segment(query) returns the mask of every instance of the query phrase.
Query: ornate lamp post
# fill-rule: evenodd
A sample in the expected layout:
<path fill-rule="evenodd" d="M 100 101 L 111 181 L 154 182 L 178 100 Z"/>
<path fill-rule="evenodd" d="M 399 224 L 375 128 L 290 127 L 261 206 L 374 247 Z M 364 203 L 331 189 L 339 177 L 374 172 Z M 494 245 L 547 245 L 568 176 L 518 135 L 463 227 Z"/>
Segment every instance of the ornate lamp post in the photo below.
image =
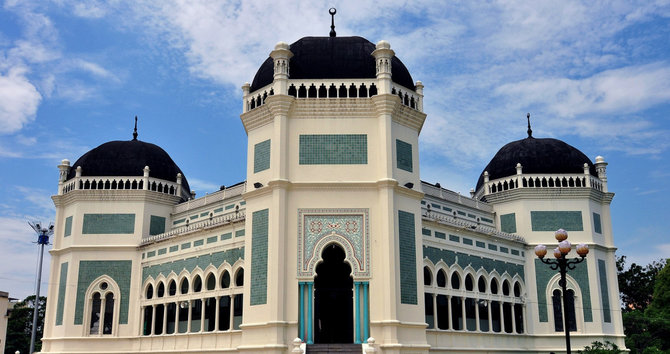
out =
<path fill-rule="evenodd" d="M 560 276 L 559 284 L 561 287 L 563 302 L 563 318 L 566 342 L 566 350 L 567 354 L 571 354 L 570 339 L 570 330 L 568 324 L 567 307 L 568 309 L 567 298 L 567 288 L 566 275 L 568 270 L 574 270 L 576 265 L 584 260 L 589 251 L 588 246 L 582 243 L 576 246 L 576 251 L 580 258 L 567 259 L 567 256 L 572 247 L 571 243 L 567 240 L 568 234 L 565 230 L 560 229 L 555 232 L 555 237 L 559 242 L 558 246 L 553 252 L 555 260 L 549 260 L 544 258 L 547 253 L 547 249 L 545 245 L 541 244 L 535 247 L 535 253 L 540 260 L 544 263 L 550 265 L 552 270 L 559 270 Z"/>
<path fill-rule="evenodd" d="M 44 246 L 49 244 L 49 238 L 54 232 L 54 225 L 50 224 L 47 228 L 41 226 L 40 223 L 30 222 L 28 223 L 38 235 L 38 239 L 37 244 L 40 245 L 40 255 L 38 261 L 38 269 L 36 291 L 31 335 L 30 348 L 29 353 L 32 354 L 34 351 L 36 334 L 39 305 L 40 289 L 41 281 L 42 265 Z"/>

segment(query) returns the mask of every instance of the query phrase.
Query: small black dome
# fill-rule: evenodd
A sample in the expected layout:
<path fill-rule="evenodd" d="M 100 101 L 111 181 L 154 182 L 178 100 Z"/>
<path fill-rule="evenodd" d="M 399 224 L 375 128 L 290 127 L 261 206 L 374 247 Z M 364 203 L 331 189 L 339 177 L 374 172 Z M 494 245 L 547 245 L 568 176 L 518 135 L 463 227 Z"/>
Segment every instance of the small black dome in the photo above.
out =
<path fill-rule="evenodd" d="M 182 173 L 182 187 L 190 192 L 188 182 L 179 168 L 165 151 L 157 145 L 137 140 L 128 141 L 113 141 L 105 143 L 91 150 L 80 157 L 72 166 L 68 174 L 68 179 L 75 177 L 77 167 L 82 166 L 82 176 L 143 176 L 143 168 L 148 165 L 150 169 L 149 175 L 152 177 L 175 182 L 178 173 Z"/>
<path fill-rule="evenodd" d="M 593 163 L 587 156 L 572 146 L 560 140 L 549 138 L 537 138 L 529 137 L 524 139 L 508 143 L 500 149 L 479 176 L 476 189 L 478 190 L 484 183 L 484 171 L 488 172 L 490 180 L 516 175 L 516 164 L 521 163 L 523 174 L 548 173 L 558 173 L 575 174 L 584 172 L 583 163 L 589 164 L 591 175 L 597 176 Z"/>
<path fill-rule="evenodd" d="M 305 37 L 290 45 L 290 49 L 293 54 L 289 64 L 290 70 L 290 79 L 349 79 L 376 78 L 376 69 L 374 57 L 370 54 L 377 48 L 373 43 L 361 37 Z M 252 92 L 273 82 L 274 67 L 272 58 L 268 58 L 261 66 L 257 72 L 249 90 Z M 410 89 L 415 90 L 414 82 L 409 72 L 405 66 L 395 55 L 392 60 L 392 80 L 396 83 Z"/>

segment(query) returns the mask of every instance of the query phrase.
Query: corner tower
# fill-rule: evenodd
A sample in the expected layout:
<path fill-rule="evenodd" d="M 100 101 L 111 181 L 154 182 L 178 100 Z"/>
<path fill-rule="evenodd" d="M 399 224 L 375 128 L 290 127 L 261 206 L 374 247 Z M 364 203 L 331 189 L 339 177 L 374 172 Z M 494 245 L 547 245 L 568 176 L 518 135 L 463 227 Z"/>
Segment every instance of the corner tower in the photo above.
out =
<path fill-rule="evenodd" d="M 373 336 L 385 353 L 426 352 L 422 283 L 419 279 L 422 258 L 420 201 L 423 196 L 419 173 L 418 137 L 426 116 L 423 112 L 423 85 L 414 81 L 387 41 L 381 41 L 376 45 L 361 37 L 305 37 L 290 45 L 280 41 L 258 71 L 252 83 L 243 85 L 243 111 L 241 118 L 248 136 L 247 191 L 244 196 L 247 202 L 247 229 L 253 231 L 247 239 L 245 259 L 250 260 L 248 302 L 245 306 L 243 348 L 251 352 L 282 352 L 296 336 L 308 343 L 361 343 Z"/>

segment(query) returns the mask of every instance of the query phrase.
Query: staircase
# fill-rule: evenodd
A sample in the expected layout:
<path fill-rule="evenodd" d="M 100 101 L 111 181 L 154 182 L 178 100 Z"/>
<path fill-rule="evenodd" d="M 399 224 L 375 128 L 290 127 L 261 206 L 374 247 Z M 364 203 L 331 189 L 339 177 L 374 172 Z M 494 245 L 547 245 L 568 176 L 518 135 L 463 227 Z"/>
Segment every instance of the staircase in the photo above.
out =
<path fill-rule="evenodd" d="M 306 354 L 327 354 L 331 353 L 340 354 L 362 354 L 362 348 L 361 344 L 308 344 L 306 347 Z"/>

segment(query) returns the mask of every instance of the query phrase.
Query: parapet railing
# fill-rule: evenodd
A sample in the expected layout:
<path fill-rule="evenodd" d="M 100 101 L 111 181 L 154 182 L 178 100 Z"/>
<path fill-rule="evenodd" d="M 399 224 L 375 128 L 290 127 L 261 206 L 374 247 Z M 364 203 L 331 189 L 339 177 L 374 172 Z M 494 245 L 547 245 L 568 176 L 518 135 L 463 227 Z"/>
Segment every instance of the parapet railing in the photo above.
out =
<path fill-rule="evenodd" d="M 188 192 L 178 183 L 168 181 L 151 177 L 143 177 L 139 176 L 125 177 L 95 176 L 83 176 L 79 177 L 75 177 L 62 183 L 59 189 L 59 195 L 66 194 L 75 190 L 148 190 L 175 196 L 188 196 Z"/>
<path fill-rule="evenodd" d="M 209 204 L 219 201 L 222 201 L 229 198 L 242 195 L 246 190 L 246 180 L 245 182 L 235 185 L 213 193 L 207 194 L 204 196 L 196 199 L 192 199 L 175 206 L 174 213 L 172 214 L 177 214 L 183 212 L 203 206 Z"/>
<path fill-rule="evenodd" d="M 141 245 L 145 245 L 156 242 L 176 236 L 207 228 L 229 224 L 245 220 L 245 212 L 242 210 L 227 214 L 210 218 L 196 222 L 191 223 L 187 225 L 175 228 L 167 232 L 155 235 L 153 235 L 143 238 Z"/>
<path fill-rule="evenodd" d="M 503 232 L 491 227 L 479 224 L 475 222 L 468 221 L 461 218 L 443 215 L 429 211 L 426 211 L 423 217 L 426 220 L 434 221 L 440 223 L 486 234 L 492 236 L 512 241 L 520 242 L 525 244 L 526 242 L 524 238 L 518 235 Z"/>
<path fill-rule="evenodd" d="M 545 188 L 549 187 L 566 188 L 592 188 L 596 190 L 603 191 L 603 183 L 599 178 L 591 175 L 579 174 L 570 175 L 560 174 L 522 174 L 493 180 L 484 183 L 475 196 L 476 200 L 485 195 L 486 195 L 514 189 L 529 188 Z"/>

